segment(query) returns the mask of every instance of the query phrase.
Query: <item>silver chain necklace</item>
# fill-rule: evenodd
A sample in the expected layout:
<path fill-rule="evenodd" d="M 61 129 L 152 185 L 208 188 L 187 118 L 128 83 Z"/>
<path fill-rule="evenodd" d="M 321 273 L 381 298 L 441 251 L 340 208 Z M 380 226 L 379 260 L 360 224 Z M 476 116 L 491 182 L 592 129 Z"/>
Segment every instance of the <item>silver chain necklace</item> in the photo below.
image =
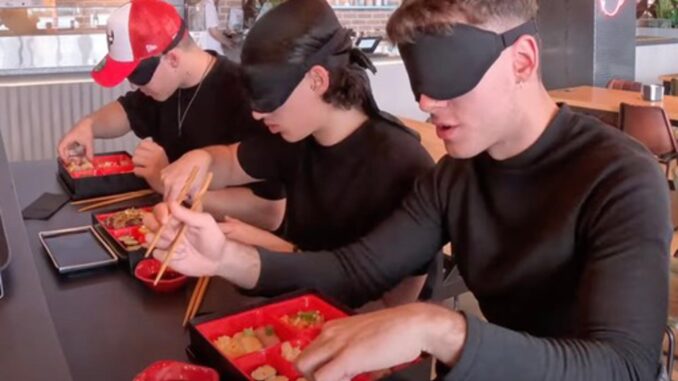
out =
<path fill-rule="evenodd" d="M 189 102 L 182 116 L 181 107 L 181 87 L 178 91 L 178 95 L 177 104 L 178 102 L 177 112 L 178 132 L 180 137 L 182 134 L 182 130 L 183 124 L 188 113 L 197 95 L 200 90 L 205 78 L 216 61 L 216 58 L 210 56 L 210 62 L 206 68 L 194 93 L 189 101 Z"/>

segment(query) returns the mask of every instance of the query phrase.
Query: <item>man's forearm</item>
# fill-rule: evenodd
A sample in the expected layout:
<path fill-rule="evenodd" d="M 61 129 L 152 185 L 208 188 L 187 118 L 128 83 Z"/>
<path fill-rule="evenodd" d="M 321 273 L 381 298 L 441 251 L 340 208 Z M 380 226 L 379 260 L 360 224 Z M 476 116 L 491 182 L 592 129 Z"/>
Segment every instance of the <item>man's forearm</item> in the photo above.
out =
<path fill-rule="evenodd" d="M 439 361 L 448 366 L 453 366 L 459 359 L 466 337 L 466 320 L 464 316 L 456 311 L 452 311 L 440 306 L 429 305 L 427 313 L 421 318 L 419 323 L 424 327 L 425 345 L 424 351 L 430 354 Z"/>
<path fill-rule="evenodd" d="M 209 170 L 213 173 L 213 180 L 210 189 L 218 189 L 230 186 L 244 184 L 250 181 L 239 181 L 236 171 L 237 158 L 235 145 L 216 145 L 203 148 L 202 150 L 209 154 L 210 158 Z"/>
<path fill-rule="evenodd" d="M 259 197 L 254 194 L 251 189 L 240 187 L 230 187 L 232 188 L 217 189 L 206 193 L 203 198 L 203 206 L 205 211 L 213 215 L 218 221 L 222 221 L 226 216 L 235 218 L 249 224 L 262 229 L 270 231 L 277 229 L 282 222 L 284 216 L 285 206 L 285 200 L 267 200 Z"/>
<path fill-rule="evenodd" d="M 261 262 L 259 254 L 255 248 L 251 246 L 229 241 L 224 246 L 224 253 L 221 257 L 222 259 L 217 268 L 217 275 L 225 279 L 239 287 L 246 289 L 251 289 L 255 287 L 259 279 L 261 271 Z"/>
<path fill-rule="evenodd" d="M 94 138 L 104 138 L 102 139 L 116 138 L 124 135 L 131 130 L 130 124 L 125 111 L 121 104 L 117 101 L 113 101 L 100 109 L 82 119 L 89 119 L 92 132 Z"/>

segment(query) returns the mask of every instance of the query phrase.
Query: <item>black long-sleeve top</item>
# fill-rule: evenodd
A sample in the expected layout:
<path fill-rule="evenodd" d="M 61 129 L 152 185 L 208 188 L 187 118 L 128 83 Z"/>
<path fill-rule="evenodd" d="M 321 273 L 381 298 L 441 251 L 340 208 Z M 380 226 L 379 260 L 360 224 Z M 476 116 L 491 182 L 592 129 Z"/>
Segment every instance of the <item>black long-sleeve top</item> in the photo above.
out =
<path fill-rule="evenodd" d="M 467 315 L 467 338 L 458 364 L 441 378 L 447 380 L 651 380 L 655 377 L 667 313 L 668 253 L 672 233 L 667 184 L 654 159 L 643 146 L 617 130 L 563 107 L 535 144 L 517 156 L 499 162 L 484 154 L 468 160 L 442 159 L 433 171 L 421 178 L 400 209 L 370 234 L 350 246 L 329 252 L 282 255 L 259 249 L 263 268 L 255 292 L 273 294 L 300 288 L 315 288 L 355 306 L 377 297 L 415 269 L 422 267 L 443 244 L 451 241 L 462 277 L 477 299 L 488 323 Z"/>

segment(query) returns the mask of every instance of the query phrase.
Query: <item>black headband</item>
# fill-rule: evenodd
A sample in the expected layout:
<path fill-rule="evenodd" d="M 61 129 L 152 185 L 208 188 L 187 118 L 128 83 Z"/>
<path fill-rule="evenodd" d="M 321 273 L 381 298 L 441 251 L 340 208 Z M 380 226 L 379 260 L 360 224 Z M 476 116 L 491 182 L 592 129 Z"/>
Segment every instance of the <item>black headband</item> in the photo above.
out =
<path fill-rule="evenodd" d="M 464 24 L 457 24 L 453 26 L 449 34 L 442 35 L 418 34 L 412 43 L 399 43 L 399 49 L 407 70 L 413 92 L 418 102 L 422 94 L 438 100 L 446 100 L 455 98 L 465 94 L 473 89 L 480 81 L 501 54 L 503 50 L 512 45 L 523 35 L 537 35 L 537 28 L 535 20 L 531 20 L 504 33 L 499 34 Z"/>

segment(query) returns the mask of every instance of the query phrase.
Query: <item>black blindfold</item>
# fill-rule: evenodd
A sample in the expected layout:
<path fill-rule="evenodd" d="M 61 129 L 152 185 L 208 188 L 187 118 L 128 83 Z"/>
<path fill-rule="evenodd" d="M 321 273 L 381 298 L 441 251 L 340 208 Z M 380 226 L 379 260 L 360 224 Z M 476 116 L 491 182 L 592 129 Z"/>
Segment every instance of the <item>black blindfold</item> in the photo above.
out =
<path fill-rule="evenodd" d="M 376 71 L 370 60 L 360 51 L 352 47 L 349 31 L 340 27 L 326 44 L 302 63 L 251 64 L 243 63 L 242 68 L 243 74 L 250 98 L 253 111 L 267 113 L 272 112 L 284 104 L 296 87 L 302 80 L 305 74 L 315 65 L 321 65 L 327 68 L 345 66 L 351 64 L 358 64 L 361 68 Z M 256 57 L 252 58 L 256 62 Z"/>
<path fill-rule="evenodd" d="M 465 94 L 477 86 L 485 74 L 499 57 L 503 50 L 512 45 L 523 35 L 537 35 L 537 29 L 535 21 L 531 20 L 502 34 L 495 33 L 464 24 L 458 24 L 452 27 L 452 32 L 445 35 L 431 35 L 421 34 L 415 38 L 412 43 L 399 44 L 399 50 L 406 67 L 413 93 L 418 102 L 422 94 L 437 100 L 446 100 L 455 98 Z"/>

